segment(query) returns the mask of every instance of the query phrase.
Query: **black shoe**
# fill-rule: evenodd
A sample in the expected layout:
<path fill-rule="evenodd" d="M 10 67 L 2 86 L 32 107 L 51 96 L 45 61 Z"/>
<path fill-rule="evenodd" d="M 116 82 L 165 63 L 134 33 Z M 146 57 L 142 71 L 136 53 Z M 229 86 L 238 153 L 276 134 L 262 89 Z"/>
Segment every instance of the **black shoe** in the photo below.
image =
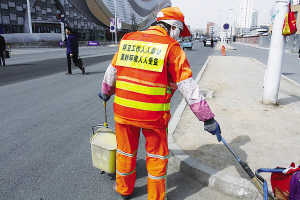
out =
<path fill-rule="evenodd" d="M 116 184 L 114 184 L 113 189 L 116 194 L 121 197 L 122 200 L 129 200 L 130 199 L 130 195 L 123 195 L 118 192 L 117 192 L 116 188 Z"/>
<path fill-rule="evenodd" d="M 5 61 L 3 61 L 3 66 L 5 66 Z"/>
<path fill-rule="evenodd" d="M 67 73 L 69 72 L 65 73 L 67 75 L 72 75 L 72 73 Z"/>
<path fill-rule="evenodd" d="M 82 73 L 84 76 L 85 72 L 85 67 L 82 67 Z"/>

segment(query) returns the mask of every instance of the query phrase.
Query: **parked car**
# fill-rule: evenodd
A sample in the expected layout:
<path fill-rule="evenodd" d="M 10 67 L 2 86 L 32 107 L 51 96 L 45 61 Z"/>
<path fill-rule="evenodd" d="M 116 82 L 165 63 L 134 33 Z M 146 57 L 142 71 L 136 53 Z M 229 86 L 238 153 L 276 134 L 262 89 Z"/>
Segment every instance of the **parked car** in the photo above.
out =
<path fill-rule="evenodd" d="M 193 43 L 193 41 L 191 37 L 184 37 L 183 40 L 182 44 L 183 46 L 182 45 L 183 51 L 185 48 L 189 48 L 192 49 Z"/>

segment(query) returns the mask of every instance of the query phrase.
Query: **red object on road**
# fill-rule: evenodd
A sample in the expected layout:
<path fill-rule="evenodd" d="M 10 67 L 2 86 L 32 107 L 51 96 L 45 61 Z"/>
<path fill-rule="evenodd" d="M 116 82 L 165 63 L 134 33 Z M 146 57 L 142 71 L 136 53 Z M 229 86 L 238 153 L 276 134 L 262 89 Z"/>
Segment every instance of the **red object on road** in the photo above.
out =
<path fill-rule="evenodd" d="M 225 53 L 225 46 L 223 45 L 221 49 L 222 56 L 226 56 Z"/>

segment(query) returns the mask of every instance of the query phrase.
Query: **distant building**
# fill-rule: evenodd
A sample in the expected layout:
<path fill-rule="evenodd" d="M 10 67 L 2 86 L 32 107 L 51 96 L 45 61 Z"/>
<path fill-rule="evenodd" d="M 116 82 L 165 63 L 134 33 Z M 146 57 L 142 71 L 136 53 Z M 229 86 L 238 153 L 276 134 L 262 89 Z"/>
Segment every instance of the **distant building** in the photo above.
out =
<path fill-rule="evenodd" d="M 156 15 L 158 11 L 165 7 L 173 6 L 172 5 L 170 0 L 149 0 L 145 1 L 127 0 L 43 0 L 29 0 L 31 21 L 29 21 L 28 13 L 27 0 L 0 0 L 0 34 L 19 33 L 29 33 L 30 25 L 33 33 L 61 33 L 61 21 L 78 32 L 81 40 L 92 40 L 101 39 L 106 36 L 112 36 L 109 30 L 110 26 L 110 18 L 115 18 L 115 6 L 116 8 L 116 17 L 122 20 L 122 32 L 129 32 L 134 30 L 147 29 L 152 23 L 156 21 Z"/>
<path fill-rule="evenodd" d="M 239 5 L 238 9 L 237 22 L 236 27 L 243 28 L 250 28 L 251 24 L 251 18 L 252 10 L 253 0 L 239 0 Z"/>
<path fill-rule="evenodd" d="M 292 0 L 292 5 L 295 5 L 300 4 L 300 0 Z"/>
<path fill-rule="evenodd" d="M 266 23 L 261 23 L 259 24 L 259 28 L 264 28 L 269 29 L 270 25 L 267 21 Z"/>
<path fill-rule="evenodd" d="M 211 22 L 207 22 L 207 33 L 205 33 L 209 36 L 213 36 L 214 32 L 214 27 L 215 23 Z"/>
<path fill-rule="evenodd" d="M 98 31 L 105 30 L 103 26 L 99 20 L 95 18 L 89 17 L 89 19 L 80 12 L 67 0 L 30 0 L 29 3 L 30 5 L 31 15 L 32 33 L 61 33 L 61 20 L 66 19 L 65 23 L 73 28 L 83 32 L 88 32 L 86 39 L 93 35 Z M 0 26 L 0 32 L 5 34 L 14 33 L 29 33 L 29 24 L 27 4 L 27 0 L 16 0 L 10 1 L 4 0 L 0 0 L 1 5 Z"/>
<path fill-rule="evenodd" d="M 258 28 L 257 24 L 258 16 L 258 10 L 257 12 L 254 8 L 252 11 L 251 21 L 251 25 L 250 28 L 253 29 Z"/>

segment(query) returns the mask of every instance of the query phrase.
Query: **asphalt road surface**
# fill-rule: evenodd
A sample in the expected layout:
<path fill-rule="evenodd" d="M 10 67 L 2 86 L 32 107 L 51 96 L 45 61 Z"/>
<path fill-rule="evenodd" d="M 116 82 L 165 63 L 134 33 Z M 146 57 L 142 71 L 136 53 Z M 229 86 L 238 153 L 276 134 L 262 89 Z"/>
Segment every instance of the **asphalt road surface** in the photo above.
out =
<path fill-rule="evenodd" d="M 226 51 L 226 56 L 235 56 L 250 57 L 254 58 L 260 62 L 267 66 L 268 64 L 269 54 L 269 50 L 267 49 L 261 49 L 253 47 L 245 46 L 241 44 L 235 43 L 229 43 L 229 45 L 237 49 L 234 51 Z M 284 53 L 282 68 L 282 74 L 300 84 L 300 61 L 298 58 L 298 54 L 296 53 L 286 53 L 288 52 Z"/>

